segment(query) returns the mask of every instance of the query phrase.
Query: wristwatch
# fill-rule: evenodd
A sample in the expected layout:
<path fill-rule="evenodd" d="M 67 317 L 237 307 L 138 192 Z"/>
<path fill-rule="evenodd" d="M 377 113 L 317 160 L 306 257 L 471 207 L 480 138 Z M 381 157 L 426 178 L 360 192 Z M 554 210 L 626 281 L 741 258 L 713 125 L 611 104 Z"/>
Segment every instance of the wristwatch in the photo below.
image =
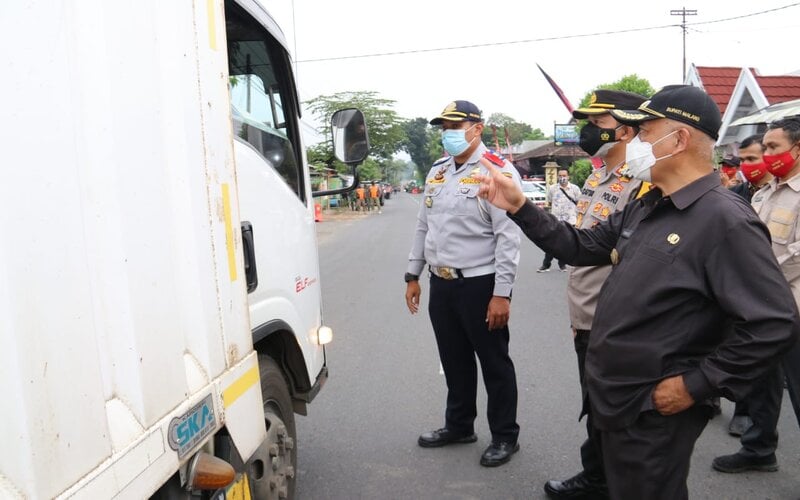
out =
<path fill-rule="evenodd" d="M 404 280 L 407 284 L 408 283 L 412 281 L 418 281 L 419 277 L 420 276 L 410 273 L 406 272 L 404 276 Z"/>

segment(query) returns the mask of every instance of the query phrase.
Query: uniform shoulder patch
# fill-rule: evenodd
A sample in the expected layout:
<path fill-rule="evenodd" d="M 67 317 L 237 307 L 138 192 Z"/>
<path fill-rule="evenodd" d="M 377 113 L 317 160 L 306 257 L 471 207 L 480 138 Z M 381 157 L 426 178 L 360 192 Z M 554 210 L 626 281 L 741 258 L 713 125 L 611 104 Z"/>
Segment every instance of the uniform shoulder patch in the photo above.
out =
<path fill-rule="evenodd" d="M 490 161 L 493 164 L 499 167 L 505 166 L 505 158 L 501 155 L 493 150 L 488 150 L 484 152 L 483 157 Z"/>
<path fill-rule="evenodd" d="M 442 158 L 434 162 L 432 166 L 434 167 L 446 162 L 451 158 L 451 156 L 447 156 Z"/>

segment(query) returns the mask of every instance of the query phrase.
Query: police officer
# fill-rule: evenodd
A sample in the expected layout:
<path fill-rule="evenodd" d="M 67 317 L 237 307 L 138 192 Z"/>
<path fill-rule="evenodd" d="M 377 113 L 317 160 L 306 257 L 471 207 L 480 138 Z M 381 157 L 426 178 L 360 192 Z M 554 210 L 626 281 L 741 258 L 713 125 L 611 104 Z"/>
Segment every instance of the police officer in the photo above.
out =
<path fill-rule="evenodd" d="M 772 249 L 791 288 L 794 300 L 800 304 L 800 225 L 797 220 L 800 213 L 800 116 L 777 121 L 770 124 L 763 138 L 764 151 L 763 158 L 765 168 L 774 178 L 752 197 L 753 207 L 769 229 L 772 239 Z M 784 375 L 798 424 L 800 423 L 800 344 L 796 346 L 783 357 L 781 363 L 755 383 L 746 401 L 752 424 L 741 436 L 741 448 L 737 453 L 716 457 L 711 464 L 714 469 L 722 472 L 735 473 L 751 470 L 758 471 L 778 471 L 778 465 L 775 452 L 778 441 L 777 425 L 782 401 Z M 754 275 L 744 267 L 743 272 Z"/>
<path fill-rule="evenodd" d="M 769 372 L 782 354 L 792 349 L 800 335 L 800 317 L 790 288 L 770 248 L 769 230 L 742 198 L 721 185 L 711 158 L 722 120 L 718 107 L 702 89 L 685 85 L 668 85 L 635 110 L 612 110 L 618 122 L 639 125 L 639 133 L 626 147 L 626 162 L 632 177 L 651 182 L 656 187 L 591 229 L 579 229 L 559 221 L 527 201 L 520 189 L 487 164 L 490 176 L 476 175 L 482 182 L 479 195 L 506 210 L 534 243 L 573 265 L 613 264 L 613 270 L 601 288 L 586 356 L 586 385 L 594 426 L 598 430 L 609 496 L 615 499 L 688 499 L 687 479 L 693 446 L 712 414 L 711 399 L 718 395 L 737 400 L 749 392 L 752 381 Z"/>
<path fill-rule="evenodd" d="M 430 124 L 442 126 L 442 144 L 449 156 L 434 163 L 427 177 L 405 278 L 407 306 L 412 314 L 417 313 L 421 291 L 418 280 L 427 262 L 430 274 L 429 312 L 447 385 L 447 397 L 444 427 L 421 435 L 417 443 L 423 447 L 438 447 L 450 444 L 475 442 L 474 423 L 476 416 L 477 368 L 475 356 L 479 359 L 488 398 L 487 415 L 493 439 L 480 458 L 481 465 L 491 467 L 506 463 L 519 448 L 518 441 L 519 427 L 516 421 L 517 389 L 514 365 L 509 355 L 509 318 L 511 294 L 519 258 L 520 231 L 504 212 L 477 197 L 479 183 L 470 175 L 481 168 L 479 160 L 486 155 L 517 185 L 521 185 L 518 174 L 510 163 L 489 152 L 481 141 L 483 126 L 481 111 L 471 102 L 459 100 L 451 103 Z"/>
<path fill-rule="evenodd" d="M 587 120 L 580 133 L 580 146 L 587 154 L 603 159 L 603 166 L 592 173 L 586 180 L 577 201 L 577 216 L 575 228 L 590 228 L 608 219 L 609 215 L 622 209 L 628 202 L 649 189 L 650 184 L 633 178 L 628 174 L 625 159 L 626 144 L 634 138 L 639 129 L 619 122 L 609 113 L 614 109 L 635 109 L 645 101 L 644 97 L 630 92 L 598 89 L 591 96 L 588 106 L 576 109 L 573 113 L 574 118 Z M 599 266 L 571 267 L 567 287 L 567 296 L 575 351 L 577 355 L 579 374 L 582 392 L 585 396 L 584 363 L 593 319 L 601 286 L 611 271 L 611 265 Z M 583 470 L 578 474 L 563 481 L 553 480 L 547 482 L 544 488 L 549 497 L 556 498 L 591 498 L 608 496 L 601 456 L 597 443 L 593 440 L 592 420 L 589 414 L 586 421 L 588 437 L 581 446 L 580 451 Z M 580 417 L 589 413 L 588 405 L 584 404 Z"/>

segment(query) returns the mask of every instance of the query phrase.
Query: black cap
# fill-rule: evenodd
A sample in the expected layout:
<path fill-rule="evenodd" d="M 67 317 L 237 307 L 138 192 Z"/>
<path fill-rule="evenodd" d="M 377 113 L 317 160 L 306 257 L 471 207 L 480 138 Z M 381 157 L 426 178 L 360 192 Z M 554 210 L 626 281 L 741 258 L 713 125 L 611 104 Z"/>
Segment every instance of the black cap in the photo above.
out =
<path fill-rule="evenodd" d="M 612 110 L 611 113 L 619 122 L 632 125 L 645 121 L 664 118 L 680 121 L 702 131 L 714 139 L 718 139 L 718 132 L 721 125 L 721 116 L 718 106 L 706 92 L 697 87 L 686 85 L 670 85 L 663 88 L 642 104 L 637 109 L 623 110 Z"/>
<path fill-rule="evenodd" d="M 639 107 L 647 98 L 631 92 L 616 90 L 598 89 L 593 92 L 588 105 L 574 110 L 572 113 L 573 117 L 579 119 L 586 119 L 590 115 L 597 115 L 609 113 L 613 109 L 634 109 Z"/>
<path fill-rule="evenodd" d="M 739 157 L 727 157 L 722 159 L 721 161 L 722 165 L 723 165 L 731 167 L 739 167 L 741 162 Z"/>
<path fill-rule="evenodd" d="M 439 116 L 430 121 L 430 125 L 440 125 L 444 120 L 457 122 L 466 121 L 482 122 L 482 112 L 476 105 L 468 101 L 462 100 L 457 100 L 448 104 Z"/>

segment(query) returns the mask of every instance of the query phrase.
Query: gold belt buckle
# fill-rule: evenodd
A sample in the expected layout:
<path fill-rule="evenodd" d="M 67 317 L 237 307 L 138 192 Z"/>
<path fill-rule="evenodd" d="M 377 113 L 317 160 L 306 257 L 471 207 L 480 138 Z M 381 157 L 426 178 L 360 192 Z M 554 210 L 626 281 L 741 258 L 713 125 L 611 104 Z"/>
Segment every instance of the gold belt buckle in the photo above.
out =
<path fill-rule="evenodd" d="M 453 268 L 445 267 L 439 267 L 438 270 L 440 277 L 446 280 L 452 280 L 456 278 L 456 274 L 454 269 Z"/>

